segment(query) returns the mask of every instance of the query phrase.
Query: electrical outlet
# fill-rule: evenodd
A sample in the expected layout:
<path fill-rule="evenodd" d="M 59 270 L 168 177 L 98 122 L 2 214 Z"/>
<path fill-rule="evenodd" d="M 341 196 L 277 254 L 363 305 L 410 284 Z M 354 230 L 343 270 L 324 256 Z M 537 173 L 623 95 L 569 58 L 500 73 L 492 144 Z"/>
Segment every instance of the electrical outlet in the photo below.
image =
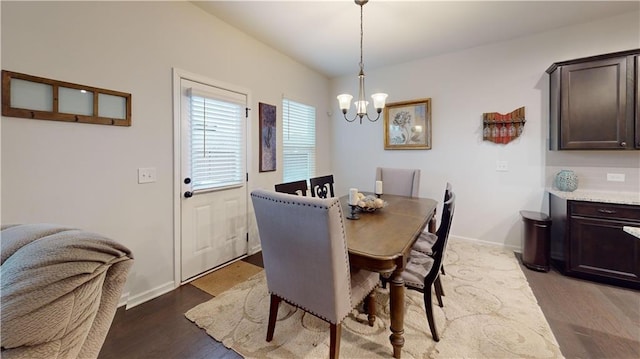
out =
<path fill-rule="evenodd" d="M 139 168 L 138 171 L 138 182 L 139 184 L 156 182 L 157 178 L 156 172 L 156 168 Z"/>
<path fill-rule="evenodd" d="M 507 172 L 508 170 L 508 161 L 496 161 L 496 171 L 503 172 Z"/>
<path fill-rule="evenodd" d="M 607 181 L 620 182 L 625 182 L 625 174 L 617 173 L 607 173 Z"/>

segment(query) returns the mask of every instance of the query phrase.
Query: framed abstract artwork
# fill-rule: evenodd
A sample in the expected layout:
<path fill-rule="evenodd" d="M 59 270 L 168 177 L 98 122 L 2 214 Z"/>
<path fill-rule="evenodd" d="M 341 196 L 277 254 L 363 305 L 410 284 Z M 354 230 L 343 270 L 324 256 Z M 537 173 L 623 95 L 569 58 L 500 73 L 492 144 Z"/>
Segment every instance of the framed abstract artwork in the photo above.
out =
<path fill-rule="evenodd" d="M 392 103 L 385 106 L 384 113 L 384 150 L 403 149 L 431 149 L 431 98 L 425 98 L 423 99 Z"/>
<path fill-rule="evenodd" d="M 259 171 L 261 172 L 276 171 L 276 106 L 263 103 L 259 103 L 259 134 L 260 138 L 259 151 Z"/>

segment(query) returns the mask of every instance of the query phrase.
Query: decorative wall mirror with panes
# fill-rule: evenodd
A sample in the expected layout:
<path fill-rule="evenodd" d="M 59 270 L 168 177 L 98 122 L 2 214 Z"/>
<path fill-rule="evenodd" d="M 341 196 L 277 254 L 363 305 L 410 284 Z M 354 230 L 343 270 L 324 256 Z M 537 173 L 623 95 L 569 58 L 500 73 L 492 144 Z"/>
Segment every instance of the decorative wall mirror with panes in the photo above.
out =
<path fill-rule="evenodd" d="M 2 70 L 2 116 L 12 117 L 96 124 L 123 126 L 131 126 L 131 94 L 55 80 L 14 72 Z"/>

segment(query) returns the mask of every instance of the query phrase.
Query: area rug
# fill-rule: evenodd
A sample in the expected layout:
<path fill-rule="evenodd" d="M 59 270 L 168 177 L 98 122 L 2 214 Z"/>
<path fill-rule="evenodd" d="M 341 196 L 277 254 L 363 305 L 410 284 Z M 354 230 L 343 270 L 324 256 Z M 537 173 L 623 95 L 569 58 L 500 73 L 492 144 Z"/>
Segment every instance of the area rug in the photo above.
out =
<path fill-rule="evenodd" d="M 513 253 L 500 247 L 460 240 L 450 239 L 445 264 L 446 275 L 441 277 L 445 293 L 443 309 L 434 302 L 434 314 L 441 341 L 436 343 L 432 339 L 426 318 L 422 296 L 419 292 L 407 290 L 404 329 L 405 344 L 402 353 L 402 358 L 563 358 L 557 343 Z M 188 311 L 185 315 L 215 339 L 247 358 L 327 358 L 329 350 L 329 327 L 327 323 L 285 303 L 281 304 L 272 342 L 265 341 L 270 300 L 263 271 L 210 300 Z M 390 342 L 388 290 L 379 288 L 377 293 L 378 315 L 374 327 L 367 326 L 365 315 L 355 310 L 343 321 L 340 351 L 340 358 L 392 358 L 392 348 Z"/>
<path fill-rule="evenodd" d="M 208 274 L 191 282 L 190 284 L 214 296 L 217 296 L 241 282 L 245 281 L 263 270 L 261 267 L 242 261 L 237 261 Z"/>

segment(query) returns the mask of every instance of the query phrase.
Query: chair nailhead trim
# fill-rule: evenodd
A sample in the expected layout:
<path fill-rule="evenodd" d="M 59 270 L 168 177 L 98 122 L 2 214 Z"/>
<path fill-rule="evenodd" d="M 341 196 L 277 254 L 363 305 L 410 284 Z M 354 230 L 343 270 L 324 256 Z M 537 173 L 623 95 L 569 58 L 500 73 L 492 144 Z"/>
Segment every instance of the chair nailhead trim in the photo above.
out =
<path fill-rule="evenodd" d="M 255 195 L 256 194 L 251 194 L 252 197 L 271 201 L 281 203 L 293 205 L 305 206 L 324 209 L 328 209 L 340 204 L 339 200 L 337 200 L 329 205 L 330 206 L 323 205 L 304 203 L 303 203 L 292 201 L 276 199 L 270 197 Z"/>

